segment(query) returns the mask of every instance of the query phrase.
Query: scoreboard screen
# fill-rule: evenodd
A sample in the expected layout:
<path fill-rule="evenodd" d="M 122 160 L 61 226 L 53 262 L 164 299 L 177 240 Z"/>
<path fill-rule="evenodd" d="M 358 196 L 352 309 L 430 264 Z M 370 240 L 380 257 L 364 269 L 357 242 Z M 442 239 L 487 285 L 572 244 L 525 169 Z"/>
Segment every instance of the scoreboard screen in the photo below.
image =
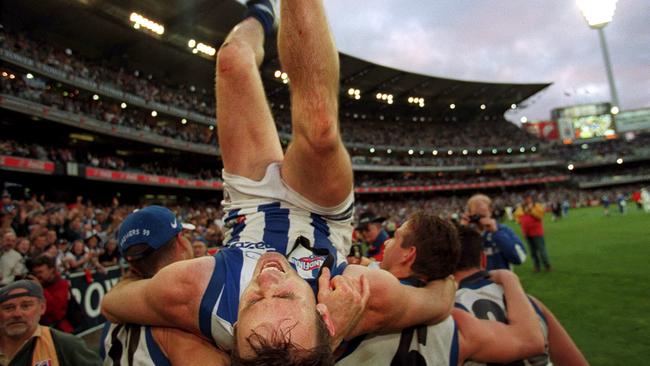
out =
<path fill-rule="evenodd" d="M 582 105 L 556 109 L 552 111 L 553 119 L 557 121 L 561 136 L 565 141 L 569 141 L 600 138 L 612 138 L 616 136 L 616 131 L 613 117 L 610 112 L 610 107 L 609 103 Z"/>

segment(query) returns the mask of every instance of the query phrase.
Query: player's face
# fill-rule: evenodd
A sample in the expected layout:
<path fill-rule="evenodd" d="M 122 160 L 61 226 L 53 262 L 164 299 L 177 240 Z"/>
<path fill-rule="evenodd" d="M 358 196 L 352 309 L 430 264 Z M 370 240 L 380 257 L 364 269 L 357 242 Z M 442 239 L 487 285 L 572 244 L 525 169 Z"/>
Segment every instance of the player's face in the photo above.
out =
<path fill-rule="evenodd" d="M 270 337 L 272 332 L 282 331 L 291 338 L 292 343 L 303 348 L 313 348 L 316 343 L 315 323 L 316 309 L 316 300 L 312 290 L 308 283 L 297 274 L 283 256 L 277 253 L 266 253 L 259 260 L 253 274 L 253 278 L 240 299 L 239 312 L 237 326 L 237 339 L 240 355 L 245 358 L 250 355 L 251 349 L 246 339 L 254 332 L 265 338 Z"/>
<path fill-rule="evenodd" d="M 404 235 L 407 233 L 409 221 L 407 221 L 395 231 L 394 237 L 386 241 L 385 246 L 383 259 L 380 265 L 381 268 L 390 272 L 394 267 L 400 263 L 404 256 L 403 255 L 405 250 L 402 245 L 404 239 Z"/>

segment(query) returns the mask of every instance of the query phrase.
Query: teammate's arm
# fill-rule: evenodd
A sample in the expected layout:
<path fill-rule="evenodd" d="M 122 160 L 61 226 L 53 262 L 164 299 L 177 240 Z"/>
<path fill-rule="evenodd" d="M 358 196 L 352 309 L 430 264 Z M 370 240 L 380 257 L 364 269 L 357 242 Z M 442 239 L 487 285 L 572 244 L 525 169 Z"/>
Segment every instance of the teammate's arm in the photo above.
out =
<path fill-rule="evenodd" d="M 214 257 L 203 257 L 194 259 L 181 261 L 166 266 L 150 279 L 125 279 L 119 283 L 107 293 L 102 302 L 102 314 L 110 321 L 116 323 L 130 323 L 172 327 L 178 327 L 200 335 L 198 320 L 198 314 L 200 302 L 214 267 Z"/>
<path fill-rule="evenodd" d="M 508 324 L 487 320 L 481 320 L 460 309 L 453 309 L 452 314 L 458 326 L 460 341 L 460 356 L 462 360 L 470 359 L 480 362 L 492 362 L 505 363 L 537 355 L 543 353 L 545 344 L 541 328 L 536 314 L 515 274 L 508 270 L 491 271 L 494 280 L 503 286 L 506 303 L 508 304 Z"/>
<path fill-rule="evenodd" d="M 154 338 L 162 350 L 169 360 L 172 366 L 177 365 L 199 365 L 226 366 L 230 365 L 230 359 L 227 353 L 215 347 L 214 345 L 199 337 L 181 330 L 173 328 L 163 328 L 157 327 L 152 330 Z"/>
<path fill-rule="evenodd" d="M 559 366 L 569 365 L 584 366 L 588 366 L 589 364 L 570 336 L 563 327 L 554 315 L 542 302 L 535 298 L 531 297 L 532 299 L 542 311 L 546 319 L 548 330 L 549 353 L 553 364 Z"/>
<path fill-rule="evenodd" d="M 362 334 L 373 333 L 386 333 L 400 330 L 406 327 L 421 324 L 435 324 L 446 318 L 450 313 L 453 304 L 456 287 L 455 281 L 451 278 L 433 281 L 423 288 L 402 285 L 391 273 L 378 269 L 373 269 L 356 265 L 349 265 L 343 275 L 357 278 L 362 275 L 367 278 L 370 286 L 370 295 L 367 307 L 357 325 L 345 338 L 346 340 Z"/>

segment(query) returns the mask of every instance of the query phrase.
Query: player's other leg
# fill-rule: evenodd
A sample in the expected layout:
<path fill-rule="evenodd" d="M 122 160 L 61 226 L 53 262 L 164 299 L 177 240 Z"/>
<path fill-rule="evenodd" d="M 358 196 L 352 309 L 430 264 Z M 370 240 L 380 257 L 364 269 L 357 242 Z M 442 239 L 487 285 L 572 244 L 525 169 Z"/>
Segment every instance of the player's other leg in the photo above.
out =
<path fill-rule="evenodd" d="M 282 67 L 289 74 L 292 111 L 292 141 L 286 152 L 282 170 L 282 178 L 294 190 L 317 205 L 329 207 L 341 204 L 352 192 L 353 178 L 350 158 L 341 140 L 338 121 L 339 67 L 338 55 L 327 21 L 322 1 L 281 0 L 281 19 L 278 40 L 278 48 Z"/>
<path fill-rule="evenodd" d="M 263 179 L 266 168 L 270 163 L 282 160 L 283 154 L 278 135 L 267 101 L 258 69 L 264 57 L 264 47 L 265 32 L 261 21 L 255 17 L 247 17 L 232 30 L 218 52 L 216 66 L 216 98 L 218 138 L 225 172 L 255 180 Z"/>

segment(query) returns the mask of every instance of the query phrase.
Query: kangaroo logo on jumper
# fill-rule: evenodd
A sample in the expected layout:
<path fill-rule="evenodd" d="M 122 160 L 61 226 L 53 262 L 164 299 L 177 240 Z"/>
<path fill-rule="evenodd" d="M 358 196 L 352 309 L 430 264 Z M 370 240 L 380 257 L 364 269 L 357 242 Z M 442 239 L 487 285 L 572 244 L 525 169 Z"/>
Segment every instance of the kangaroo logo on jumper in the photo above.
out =
<path fill-rule="evenodd" d="M 176 229 L 178 226 L 177 219 L 175 218 L 173 223 L 170 223 L 170 225 L 172 229 Z"/>
<path fill-rule="evenodd" d="M 325 261 L 326 257 L 322 256 L 310 255 L 311 256 L 298 258 L 292 257 L 291 260 L 291 264 L 295 266 L 296 271 L 304 278 L 316 278 L 320 269 Z"/>

